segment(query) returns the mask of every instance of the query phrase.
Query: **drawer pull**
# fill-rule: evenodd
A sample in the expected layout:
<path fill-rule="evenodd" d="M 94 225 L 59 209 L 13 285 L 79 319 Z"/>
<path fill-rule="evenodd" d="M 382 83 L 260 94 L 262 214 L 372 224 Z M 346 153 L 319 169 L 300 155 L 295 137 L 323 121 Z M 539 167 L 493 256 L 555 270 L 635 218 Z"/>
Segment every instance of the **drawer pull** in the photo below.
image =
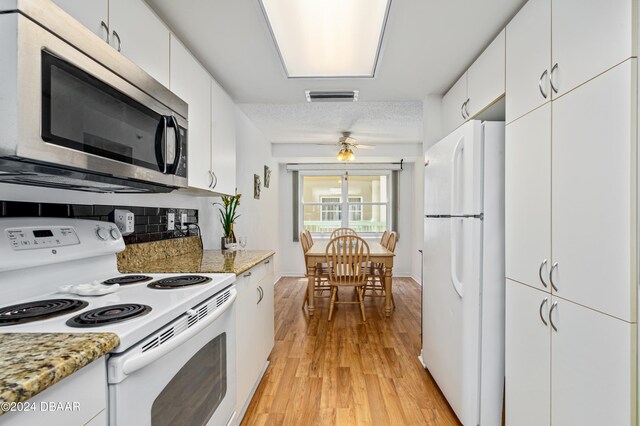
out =
<path fill-rule="evenodd" d="M 270 263 L 270 260 L 268 260 L 264 262 L 265 265 Z"/>
<path fill-rule="evenodd" d="M 252 273 L 250 272 L 247 273 L 242 276 L 244 277 L 248 277 L 252 276 Z"/>

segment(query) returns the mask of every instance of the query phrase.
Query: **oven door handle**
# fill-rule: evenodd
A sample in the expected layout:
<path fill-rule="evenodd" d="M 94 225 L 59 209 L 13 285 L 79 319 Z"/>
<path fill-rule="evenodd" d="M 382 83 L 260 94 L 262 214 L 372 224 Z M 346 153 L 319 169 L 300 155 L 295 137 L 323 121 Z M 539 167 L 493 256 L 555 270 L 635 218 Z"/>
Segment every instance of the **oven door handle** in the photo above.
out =
<path fill-rule="evenodd" d="M 109 383 L 118 383 L 126 378 L 127 376 L 152 363 L 181 345 L 208 326 L 223 314 L 234 302 L 237 296 L 237 289 L 230 289 L 231 294 L 229 298 L 209 315 L 184 332 L 155 348 L 143 353 L 133 353 L 129 356 L 125 355 L 117 357 L 112 357 L 109 363 Z"/>

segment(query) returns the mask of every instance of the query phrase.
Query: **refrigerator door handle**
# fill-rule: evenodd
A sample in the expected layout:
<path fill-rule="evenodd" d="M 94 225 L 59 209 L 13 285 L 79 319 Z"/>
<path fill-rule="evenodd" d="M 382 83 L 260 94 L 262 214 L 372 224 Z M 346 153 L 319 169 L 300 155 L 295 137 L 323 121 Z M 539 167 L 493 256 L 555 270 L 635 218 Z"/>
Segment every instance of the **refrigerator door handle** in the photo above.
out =
<path fill-rule="evenodd" d="M 464 149 L 464 135 L 457 142 L 453 151 L 452 158 L 451 175 L 450 210 L 450 214 L 454 215 L 458 214 L 457 209 L 456 202 L 457 190 L 456 192 L 457 184 L 457 179 L 458 169 L 457 165 L 458 161 L 458 158 L 462 153 Z"/>
<path fill-rule="evenodd" d="M 454 289 L 461 299 L 463 296 L 463 284 L 460 280 L 458 276 L 457 269 L 457 255 L 458 253 L 457 242 L 456 221 L 460 220 L 462 222 L 463 219 L 451 218 L 451 259 L 450 263 L 451 269 L 451 281 L 453 285 Z"/>

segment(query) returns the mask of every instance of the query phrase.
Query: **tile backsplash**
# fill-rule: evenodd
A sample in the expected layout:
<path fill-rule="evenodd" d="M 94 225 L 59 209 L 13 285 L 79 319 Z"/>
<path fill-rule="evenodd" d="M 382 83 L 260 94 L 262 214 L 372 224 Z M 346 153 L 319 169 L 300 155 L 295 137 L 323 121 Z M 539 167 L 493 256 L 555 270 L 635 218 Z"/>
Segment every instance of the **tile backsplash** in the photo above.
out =
<path fill-rule="evenodd" d="M 110 216 L 115 208 L 128 210 L 134 213 L 135 217 L 134 233 L 124 237 L 126 244 L 156 241 L 197 235 L 198 231 L 194 226 L 185 231 L 176 229 L 172 231 L 167 231 L 167 213 L 175 213 L 176 227 L 183 213 L 187 213 L 187 222 L 198 223 L 198 209 L 192 209 L 156 207 L 72 204 L 48 203 L 7 201 L 0 201 L 0 217 L 55 217 L 74 218 L 105 221 L 111 221 Z"/>

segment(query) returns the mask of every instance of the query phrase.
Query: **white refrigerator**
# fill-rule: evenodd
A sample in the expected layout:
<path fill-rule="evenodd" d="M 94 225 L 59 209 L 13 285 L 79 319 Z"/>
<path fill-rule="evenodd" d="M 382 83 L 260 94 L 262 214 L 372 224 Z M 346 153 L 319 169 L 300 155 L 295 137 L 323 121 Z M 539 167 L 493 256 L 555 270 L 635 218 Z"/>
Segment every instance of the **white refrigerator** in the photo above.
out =
<path fill-rule="evenodd" d="M 504 377 L 504 173 L 504 122 L 469 121 L 426 151 L 425 163 L 425 195 L 423 323 L 423 343 L 421 361 L 433 377 L 461 422 L 466 426 L 495 426 L 501 424 Z"/>

